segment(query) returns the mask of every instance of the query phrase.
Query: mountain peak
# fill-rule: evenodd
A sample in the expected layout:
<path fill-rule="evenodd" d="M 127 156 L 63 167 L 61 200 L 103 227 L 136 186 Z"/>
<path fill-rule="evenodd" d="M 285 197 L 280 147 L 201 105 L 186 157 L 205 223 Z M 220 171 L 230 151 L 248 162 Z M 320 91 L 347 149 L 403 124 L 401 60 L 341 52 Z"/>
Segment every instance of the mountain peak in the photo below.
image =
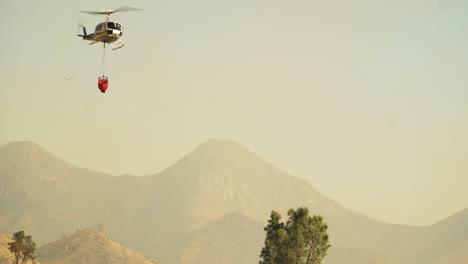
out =
<path fill-rule="evenodd" d="M 72 234 L 72 236 L 83 237 L 86 239 L 90 238 L 94 236 L 97 236 L 106 237 L 105 235 L 96 229 L 94 228 L 84 228 L 86 229 L 77 230 L 76 233 Z"/>
<path fill-rule="evenodd" d="M 209 161 L 218 163 L 221 162 L 238 162 L 253 161 L 257 162 L 259 161 L 264 162 L 254 153 L 239 143 L 231 140 L 225 139 L 217 139 L 215 138 L 201 144 L 191 153 L 182 160 L 196 160 L 199 162 L 207 162 Z"/>
<path fill-rule="evenodd" d="M 13 141 L 15 142 L 10 142 L 0 147 L 0 161 L 16 161 L 20 160 L 27 161 L 49 161 L 53 160 L 58 161 L 62 161 L 58 157 L 51 153 L 47 151 L 36 143 L 29 141 Z"/>
<path fill-rule="evenodd" d="M 13 141 L 7 143 L 0 147 L 2 148 L 9 151 L 23 151 L 42 152 L 46 152 L 44 149 L 37 144 L 31 141 Z"/>
<path fill-rule="evenodd" d="M 199 145 L 196 149 L 195 151 L 226 151 L 236 151 L 247 152 L 252 153 L 245 147 L 239 143 L 235 141 L 227 139 L 221 139 L 213 138 L 208 141 Z"/>
<path fill-rule="evenodd" d="M 5 176 L 0 178 L 0 192 L 3 190 L 1 185 L 6 183 L 7 178 L 11 183 L 16 182 L 15 187 L 22 189 L 24 188 L 28 188 L 37 184 L 35 180 L 56 181 L 57 179 L 65 177 L 70 174 L 79 175 L 79 172 L 75 172 L 71 173 L 75 167 L 69 164 L 43 148 L 37 144 L 30 141 L 19 141 L 8 143 L 0 147 L 0 175 Z M 6 191 L 11 195 L 15 194 L 18 190 L 10 190 Z M 37 191 L 45 191 L 40 188 L 32 188 Z M 48 185 L 50 188 L 52 185 Z"/>
<path fill-rule="evenodd" d="M 233 171 L 237 171 L 241 170 L 245 172 L 249 170 L 253 171 L 257 171 L 257 168 L 275 168 L 271 164 L 263 160 L 255 154 L 242 145 L 232 140 L 220 139 L 211 139 L 195 148 L 192 152 L 184 157 L 175 164 L 163 172 L 163 174 L 176 175 L 182 176 L 184 178 L 190 178 L 190 175 L 195 177 L 202 176 L 213 176 L 222 172 Z M 179 174 L 181 171 L 185 171 L 190 173 Z M 256 174 L 252 172 L 248 175 Z M 247 173 L 240 173 L 244 175 Z"/>
<path fill-rule="evenodd" d="M 80 230 L 73 234 L 39 248 L 38 251 L 37 257 L 45 263 L 53 264 L 84 263 L 97 263 L 134 264 L 153 264 L 157 261 L 147 259 L 147 258 L 132 250 L 126 248 L 115 242 L 103 233 L 93 228 L 85 228 L 87 229 Z"/>

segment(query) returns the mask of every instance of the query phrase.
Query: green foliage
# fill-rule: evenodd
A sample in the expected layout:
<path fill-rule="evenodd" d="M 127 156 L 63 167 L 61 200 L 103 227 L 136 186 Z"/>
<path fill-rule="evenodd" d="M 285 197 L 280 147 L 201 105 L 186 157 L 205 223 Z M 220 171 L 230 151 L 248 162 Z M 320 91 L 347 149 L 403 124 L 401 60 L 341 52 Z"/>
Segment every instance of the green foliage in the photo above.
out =
<path fill-rule="evenodd" d="M 322 217 L 317 215 L 313 216 L 309 216 L 309 210 L 305 207 L 301 207 L 296 210 L 292 209 L 288 211 L 289 220 L 285 223 L 280 223 L 281 216 L 278 212 L 272 211 L 268 224 L 264 229 L 266 233 L 265 245 L 260 254 L 261 259 L 259 264 L 320 264 L 322 259 L 326 256 L 326 252 L 330 246 L 328 239 L 330 239 L 326 231 L 328 227 L 323 221 Z"/>
<path fill-rule="evenodd" d="M 278 212 L 272 211 L 270 220 L 268 221 L 268 225 L 264 229 L 267 233 L 266 235 L 265 246 L 262 250 L 260 255 L 263 260 L 264 261 L 260 261 L 260 264 L 266 264 L 275 263 L 275 260 L 280 258 L 279 254 L 281 253 L 281 247 L 285 242 L 287 238 L 287 234 L 284 228 L 284 224 L 280 222 L 281 216 Z"/>
<path fill-rule="evenodd" d="M 35 260 L 35 256 L 33 255 L 36 249 L 36 245 L 34 241 L 32 240 L 32 236 L 25 236 L 24 231 L 20 231 L 13 234 L 13 242 L 8 243 L 9 248 L 8 249 L 14 254 L 15 258 L 15 264 L 19 264 L 20 259 L 21 259 L 21 263 L 25 263 L 27 260 L 31 260 L 34 264 Z"/>

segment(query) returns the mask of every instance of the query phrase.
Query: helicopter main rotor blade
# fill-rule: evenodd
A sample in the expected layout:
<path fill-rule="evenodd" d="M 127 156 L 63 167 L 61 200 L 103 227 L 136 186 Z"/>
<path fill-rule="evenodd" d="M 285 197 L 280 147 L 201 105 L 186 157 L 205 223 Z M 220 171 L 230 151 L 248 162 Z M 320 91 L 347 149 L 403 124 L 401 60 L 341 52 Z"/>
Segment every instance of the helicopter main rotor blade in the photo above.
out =
<path fill-rule="evenodd" d="M 143 9 L 141 9 L 125 6 L 118 8 L 112 11 L 113 13 L 120 12 L 136 11 L 140 11 Z"/>
<path fill-rule="evenodd" d="M 111 14 L 114 12 L 110 11 L 78 11 L 80 12 L 88 14 L 98 15 L 102 15 Z"/>
<path fill-rule="evenodd" d="M 97 15 L 109 15 L 118 12 L 138 11 L 142 10 L 141 9 L 125 6 L 118 8 L 114 10 L 93 11 L 80 11 L 80 12 L 88 14 Z"/>

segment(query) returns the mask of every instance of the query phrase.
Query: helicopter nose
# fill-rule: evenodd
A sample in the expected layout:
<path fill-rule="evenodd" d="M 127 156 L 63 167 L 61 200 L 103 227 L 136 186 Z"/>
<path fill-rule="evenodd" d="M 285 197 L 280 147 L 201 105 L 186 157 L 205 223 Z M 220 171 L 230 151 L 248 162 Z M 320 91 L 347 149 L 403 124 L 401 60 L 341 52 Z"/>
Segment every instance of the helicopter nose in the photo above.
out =
<path fill-rule="evenodd" d="M 121 32 L 119 30 L 115 30 L 115 28 L 112 32 L 112 35 L 115 37 L 117 37 L 121 35 Z"/>

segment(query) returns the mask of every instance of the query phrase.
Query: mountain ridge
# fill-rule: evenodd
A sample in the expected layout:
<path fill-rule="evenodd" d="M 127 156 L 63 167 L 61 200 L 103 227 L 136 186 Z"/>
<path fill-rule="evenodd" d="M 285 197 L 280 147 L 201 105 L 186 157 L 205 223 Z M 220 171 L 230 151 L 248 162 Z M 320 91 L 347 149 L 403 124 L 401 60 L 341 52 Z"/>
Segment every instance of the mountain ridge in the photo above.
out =
<path fill-rule="evenodd" d="M 11 171 L 0 166 L 0 183 L 4 183 L 4 189 L 14 189 L 18 196 L 0 193 L 0 213 L 0 232 L 8 233 L 17 230 L 26 229 L 36 237 L 41 244 L 55 239 L 74 230 L 89 226 L 102 226 L 114 240 L 123 241 L 130 248 L 158 258 L 163 262 L 178 261 L 183 264 L 215 263 L 218 258 L 210 254 L 210 250 L 220 247 L 215 243 L 205 243 L 204 234 L 199 230 L 210 230 L 222 237 L 215 227 L 222 226 L 229 232 L 235 232 L 236 227 L 241 235 L 224 241 L 244 251 L 251 258 L 258 257 L 264 234 L 261 226 L 265 225 L 272 209 L 286 215 L 287 209 L 308 206 L 312 214 L 322 214 L 329 225 L 332 245 L 336 248 L 356 248 L 360 250 L 339 252 L 335 254 L 366 255 L 356 259 L 376 260 L 386 264 L 390 259 L 406 259 L 418 260 L 420 253 L 412 256 L 407 252 L 412 244 L 423 244 L 419 238 L 427 238 L 427 234 L 434 226 L 425 228 L 381 222 L 349 209 L 330 199 L 318 191 L 308 181 L 279 170 L 237 142 L 214 139 L 200 145 L 173 165 L 158 173 L 145 176 L 114 176 L 66 165 L 58 166 L 52 164 L 20 168 L 20 172 L 29 174 L 24 186 L 13 185 L 4 179 L 22 177 L 16 169 Z M 449 259 L 457 258 L 459 244 L 444 248 L 443 252 L 457 252 Z M 233 225 L 226 221 L 226 216 L 243 215 L 235 219 L 244 224 Z M 226 251 L 224 263 L 235 263 L 234 255 Z M 55 181 L 36 180 L 43 174 L 55 178 Z M 251 232 L 255 238 L 248 245 L 245 239 Z M 26 195 L 35 198 L 26 202 L 21 199 Z M 258 226 L 253 229 L 241 229 L 246 225 Z M 209 248 L 196 249 L 200 243 Z M 0 159 L 0 164 L 8 163 L 8 159 Z M 465 215 L 461 214 L 459 221 L 463 222 Z M 204 259 L 209 257 L 213 258 L 211 262 Z"/>
<path fill-rule="evenodd" d="M 44 263 L 53 264 L 101 263 L 126 264 L 155 264 L 156 262 L 151 260 L 132 250 L 125 248 L 111 239 L 103 233 L 93 228 L 86 228 L 75 233 L 43 246 L 39 247 L 37 251 L 37 258 Z"/>

